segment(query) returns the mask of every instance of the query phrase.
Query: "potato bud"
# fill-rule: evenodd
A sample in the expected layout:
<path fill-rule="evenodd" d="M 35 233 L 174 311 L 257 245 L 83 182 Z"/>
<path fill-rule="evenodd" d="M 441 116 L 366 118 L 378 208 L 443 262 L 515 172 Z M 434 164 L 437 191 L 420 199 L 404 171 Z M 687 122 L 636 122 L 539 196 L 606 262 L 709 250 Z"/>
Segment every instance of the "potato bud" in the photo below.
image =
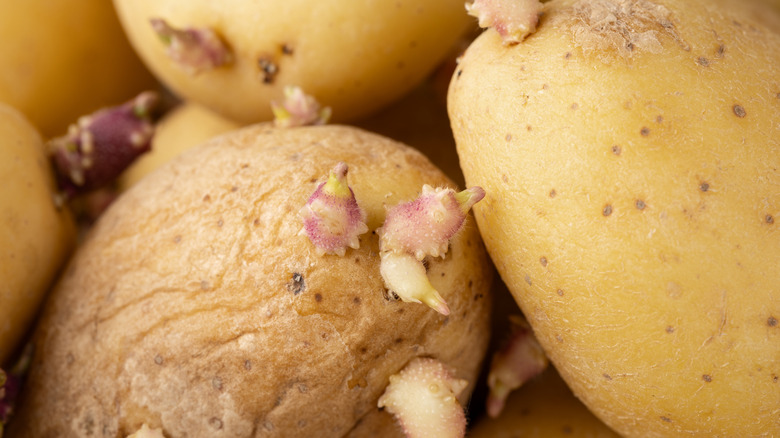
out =
<path fill-rule="evenodd" d="M 213 69 L 232 62 L 233 57 L 230 50 L 213 29 L 205 27 L 201 28 L 188 28 L 181 30 L 171 27 L 166 20 L 159 18 L 152 18 L 150 22 L 152 27 L 167 49 L 168 56 L 178 65 L 189 74 L 194 75 L 201 72 Z"/>

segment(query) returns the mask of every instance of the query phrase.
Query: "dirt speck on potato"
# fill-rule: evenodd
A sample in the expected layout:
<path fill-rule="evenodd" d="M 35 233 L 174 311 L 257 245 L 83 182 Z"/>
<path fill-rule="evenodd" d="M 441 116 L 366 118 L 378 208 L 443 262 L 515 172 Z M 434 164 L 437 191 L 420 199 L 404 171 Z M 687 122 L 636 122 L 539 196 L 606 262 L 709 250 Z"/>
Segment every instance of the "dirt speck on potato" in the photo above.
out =
<path fill-rule="evenodd" d="M 774 327 L 778 326 L 778 320 L 774 316 L 770 316 L 767 321 L 767 325 L 770 327 Z"/>
<path fill-rule="evenodd" d="M 292 274 L 291 281 L 287 283 L 287 287 L 289 291 L 293 293 L 293 295 L 298 295 L 306 289 L 306 286 L 304 278 L 302 274 L 296 272 Z"/>
<path fill-rule="evenodd" d="M 736 116 L 740 118 L 744 118 L 747 115 L 745 109 L 741 105 L 737 104 L 735 104 L 732 108 L 733 112 Z"/>

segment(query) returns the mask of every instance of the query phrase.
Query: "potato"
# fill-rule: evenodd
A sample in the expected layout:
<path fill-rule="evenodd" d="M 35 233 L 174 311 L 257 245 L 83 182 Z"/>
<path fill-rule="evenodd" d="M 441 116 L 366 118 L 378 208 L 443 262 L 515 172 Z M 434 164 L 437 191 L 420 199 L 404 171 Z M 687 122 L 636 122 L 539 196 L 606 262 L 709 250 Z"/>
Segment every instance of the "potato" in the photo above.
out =
<path fill-rule="evenodd" d="M 144 66 L 127 41 L 111 3 L 101 0 L 31 0 L 27 1 L 4 1 L 0 6 L 0 58 L 3 66 L 0 76 L 0 101 L 19 109 L 47 138 L 64 134 L 68 126 L 81 116 L 108 105 L 115 105 L 156 84 L 154 79 Z"/>
<path fill-rule="evenodd" d="M 75 236 L 75 227 L 71 216 L 67 210 L 56 207 L 54 200 L 55 186 L 53 174 L 41 136 L 25 117 L 12 107 L 0 103 L 0 174 L 5 182 L 0 189 L 0 276 L 3 280 L 0 290 L 0 366 L 8 360 L 28 330 L 45 294 L 53 282 L 58 271 L 73 247 Z"/>
<path fill-rule="evenodd" d="M 152 71 L 181 97 L 199 103 L 243 124 L 272 119 L 270 101 L 282 101 L 284 86 L 300 86 L 324 105 L 332 107 L 335 121 L 355 120 L 381 108 L 410 90 L 432 70 L 472 22 L 463 12 L 463 2 L 456 0 L 399 1 L 395 0 L 372 1 L 326 2 L 308 0 L 278 1 L 239 1 L 226 5 L 209 1 L 114 0 L 118 12 L 132 43 Z M 196 48 L 180 50 L 185 62 L 176 62 L 168 55 L 166 46 L 151 27 L 150 20 L 160 18 L 176 30 L 191 29 L 202 34 L 208 32 Z"/>
<path fill-rule="evenodd" d="M 340 125 L 278 129 L 265 123 L 229 133 L 188 151 L 147 176 L 120 197 L 97 222 L 51 296 L 34 339 L 37 347 L 24 399 L 11 430 L 21 437 L 125 436 L 146 426 L 162 429 L 166 436 L 394 436 L 400 433 L 391 416 L 376 405 L 391 376 L 415 357 L 434 357 L 453 369 L 457 379 L 467 379 L 466 400 L 471 391 L 487 344 L 492 270 L 472 219 L 452 241 L 446 257 L 428 259 L 428 277 L 450 306 L 447 318 L 423 305 L 392 300 L 379 272 L 378 236 L 370 232 L 361 236 L 359 249 L 347 249 L 345 256 L 318 255 L 307 236 L 299 234 L 303 222 L 297 215 L 321 179 L 339 160 L 349 164 L 348 179 L 372 231 L 383 223 L 386 207 L 415 197 L 423 184 L 449 186 L 453 183 L 417 151 L 377 135 Z"/>
<path fill-rule="evenodd" d="M 723 0 L 669 1 L 595 1 L 554 0 L 546 3 L 538 30 L 518 45 L 504 45 L 496 30 L 486 30 L 465 53 L 449 89 L 449 112 L 466 183 L 484 187 L 488 196 L 475 207 L 475 217 L 491 257 L 559 372 L 580 399 L 607 424 L 624 436 L 780 436 L 779 406 L 780 396 L 780 228 L 780 36 L 751 18 L 741 2 Z"/>
<path fill-rule="evenodd" d="M 485 416 L 476 420 L 468 435 L 471 438 L 528 438 L 533 437 L 556 438 L 618 438 L 617 434 L 596 418 L 572 393 L 555 369 L 549 367 L 544 373 L 510 394 L 506 406 L 500 416 L 493 418 Z"/>
<path fill-rule="evenodd" d="M 200 105 L 185 102 L 165 115 L 156 126 L 151 151 L 142 155 L 127 169 L 123 172 L 119 179 L 119 189 L 123 191 L 135 184 L 147 174 L 155 170 L 181 153 L 217 135 L 240 128 L 239 124 L 224 118 Z"/>

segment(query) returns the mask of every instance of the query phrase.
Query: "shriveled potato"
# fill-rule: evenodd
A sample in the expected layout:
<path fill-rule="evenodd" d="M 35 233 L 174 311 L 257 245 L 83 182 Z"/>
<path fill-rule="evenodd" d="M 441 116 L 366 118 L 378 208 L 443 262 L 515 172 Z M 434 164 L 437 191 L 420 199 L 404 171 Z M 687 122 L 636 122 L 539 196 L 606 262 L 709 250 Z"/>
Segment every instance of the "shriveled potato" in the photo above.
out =
<path fill-rule="evenodd" d="M 0 3 L 0 60 L 3 66 L 0 72 L 0 101 L 17 108 L 47 137 L 64 134 L 69 124 L 81 116 L 108 105 L 115 105 L 150 87 L 155 87 L 155 82 L 127 41 L 111 3 L 103 0 L 27 0 L 23 1 L 7 1 Z"/>
<path fill-rule="evenodd" d="M 142 155 L 120 176 L 119 181 L 120 190 L 124 191 L 136 183 L 146 175 L 183 152 L 204 142 L 217 135 L 240 128 L 239 124 L 223 117 L 199 105 L 185 102 L 165 115 L 156 126 L 150 151 Z"/>
<path fill-rule="evenodd" d="M 132 43 L 152 71 L 182 98 L 197 102 L 241 123 L 264 121 L 272 118 L 269 102 L 282 99 L 284 86 L 299 86 L 325 105 L 333 108 L 333 121 L 347 121 L 364 117 L 403 95 L 423 79 L 446 54 L 450 47 L 469 26 L 470 20 L 463 12 L 463 2 L 458 0 L 394 1 L 357 0 L 348 2 L 300 0 L 284 1 L 239 1 L 228 4 L 201 0 L 184 2 L 173 0 L 114 0 L 118 12 Z M 155 20 L 156 31 L 149 20 Z"/>
<path fill-rule="evenodd" d="M 555 0 L 545 3 L 538 29 L 519 44 L 504 44 L 496 30 L 486 30 L 465 53 L 449 89 L 449 111 L 466 182 L 484 187 L 487 194 L 474 213 L 490 254 L 559 372 L 580 399 L 607 424 L 625 436 L 780 436 L 778 405 L 780 398 L 780 228 L 780 36 L 753 19 L 747 3 L 723 0 L 670 1 L 666 0 Z"/>
<path fill-rule="evenodd" d="M 15 109 L 0 103 L 0 173 L 5 183 L 0 186 L 0 269 L 0 276 L 3 280 L 0 289 L 0 364 L 5 363 L 28 330 L 45 294 L 53 282 L 57 273 L 73 246 L 75 235 L 75 228 L 69 211 L 56 207 L 54 200 L 55 187 L 53 174 L 41 136 L 25 117 Z"/>
<path fill-rule="evenodd" d="M 421 304 L 393 301 L 380 276 L 377 234 L 360 235 L 359 249 L 348 248 L 344 256 L 320 255 L 304 234 L 298 213 L 323 177 L 338 162 L 349 163 L 348 181 L 372 231 L 383 223 L 386 207 L 416 197 L 423 184 L 445 186 L 453 183 L 417 151 L 390 140 L 352 127 L 324 126 L 277 129 L 264 123 L 223 135 L 174 159 L 124 193 L 97 222 L 52 295 L 35 336 L 36 352 L 20 412 L 11 427 L 16 437 L 125 436 L 147 427 L 175 437 L 264 436 L 393 436 L 401 433 L 392 417 L 376 405 L 391 377 L 415 357 L 434 357 L 452 370 L 455 378 L 468 380 L 465 397 L 471 393 L 487 342 L 492 272 L 478 233 L 471 219 L 452 241 L 445 258 L 428 258 L 427 277 L 449 304 L 450 314 L 446 317 Z"/>
<path fill-rule="evenodd" d="M 476 420 L 468 435 L 471 438 L 529 438 L 533 437 L 548 438 L 615 438 L 619 436 L 596 417 L 575 397 L 554 368 L 548 368 L 545 372 L 519 389 L 510 394 L 505 408 L 497 418 L 483 417 Z"/>

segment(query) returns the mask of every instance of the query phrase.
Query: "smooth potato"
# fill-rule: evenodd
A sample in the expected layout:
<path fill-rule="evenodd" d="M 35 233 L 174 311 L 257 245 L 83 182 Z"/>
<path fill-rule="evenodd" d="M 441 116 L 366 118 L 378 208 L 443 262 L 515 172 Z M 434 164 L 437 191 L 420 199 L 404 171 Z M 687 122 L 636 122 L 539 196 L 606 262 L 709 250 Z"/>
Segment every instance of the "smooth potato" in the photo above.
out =
<path fill-rule="evenodd" d="M 0 71 L 0 101 L 19 109 L 47 138 L 64 134 L 68 126 L 81 116 L 106 106 L 117 104 L 130 98 L 141 91 L 156 86 L 156 82 L 129 44 L 110 2 L 102 0 L 31 0 L 27 1 L 8 1 L 0 3 L 0 57 L 3 67 Z"/>
<path fill-rule="evenodd" d="M 475 207 L 475 217 L 492 258 L 557 369 L 576 394 L 603 421 L 625 436 L 780 436 L 780 228 L 780 75 L 780 36 L 756 20 L 748 3 L 732 1 L 554 1 L 547 2 L 537 31 L 520 44 L 504 46 L 497 32 L 489 29 L 468 48 L 450 85 L 449 110 L 466 183 L 484 187 L 488 196 Z"/>
<path fill-rule="evenodd" d="M 388 296 L 379 270 L 378 235 L 362 234 L 359 250 L 348 249 L 345 256 L 319 255 L 307 237 L 299 234 L 302 223 L 297 214 L 322 178 L 339 160 L 349 164 L 349 182 L 372 230 L 383 224 L 385 207 L 416 197 L 423 184 L 451 187 L 452 183 L 420 153 L 397 142 L 355 128 L 328 126 L 277 129 L 268 124 L 253 126 L 221 136 L 174 159 L 124 193 L 97 222 L 52 295 L 35 336 L 37 348 L 21 408 L 11 427 L 12 437 L 127 436 L 146 424 L 171 436 L 207 437 L 230 436 L 395 436 L 401 432 L 390 415 L 376 407 L 390 377 L 417 356 L 438 358 L 470 383 L 463 397 L 470 395 L 487 343 L 492 271 L 475 225 L 469 223 L 453 240 L 445 258 L 429 259 L 427 276 L 448 302 L 451 313 L 447 318 L 421 304 L 399 302 Z"/>
<path fill-rule="evenodd" d="M 333 121 L 348 121 L 362 118 L 395 100 L 413 88 L 439 63 L 470 24 L 461 0 L 383 1 L 356 0 L 351 2 L 298 0 L 287 1 L 245 0 L 225 4 L 202 0 L 183 2 L 172 0 L 114 0 L 117 10 L 132 43 L 152 71 L 182 98 L 196 102 L 243 124 L 272 120 L 270 101 L 282 101 L 284 86 L 299 86 L 325 106 L 333 108 Z M 232 56 L 231 63 L 194 74 L 171 60 L 164 45 L 149 23 L 152 18 L 164 19 L 177 29 L 193 28 L 213 30 L 224 42 Z"/>
<path fill-rule="evenodd" d="M 41 135 L 21 113 L 15 109 L 0 103 L 0 173 L 5 183 L 0 186 L 0 269 L 1 282 L 0 288 L 0 364 L 4 364 L 18 346 L 29 329 L 45 295 L 70 252 L 75 240 L 75 228 L 69 210 L 56 207 L 54 200 L 56 189 L 52 170 Z"/>
<path fill-rule="evenodd" d="M 152 146 L 150 151 L 142 155 L 128 168 L 121 174 L 118 182 L 120 190 L 124 191 L 136 183 L 145 176 L 183 152 L 204 142 L 217 135 L 238 129 L 240 125 L 213 112 L 199 105 L 185 102 L 166 114 L 155 127 L 155 133 L 152 139 Z"/>
<path fill-rule="evenodd" d="M 575 397 L 554 368 L 550 367 L 540 375 L 509 395 L 505 408 L 497 418 L 484 416 L 476 420 L 468 435 L 471 438 L 613 438 L 620 437 L 596 417 Z"/>

